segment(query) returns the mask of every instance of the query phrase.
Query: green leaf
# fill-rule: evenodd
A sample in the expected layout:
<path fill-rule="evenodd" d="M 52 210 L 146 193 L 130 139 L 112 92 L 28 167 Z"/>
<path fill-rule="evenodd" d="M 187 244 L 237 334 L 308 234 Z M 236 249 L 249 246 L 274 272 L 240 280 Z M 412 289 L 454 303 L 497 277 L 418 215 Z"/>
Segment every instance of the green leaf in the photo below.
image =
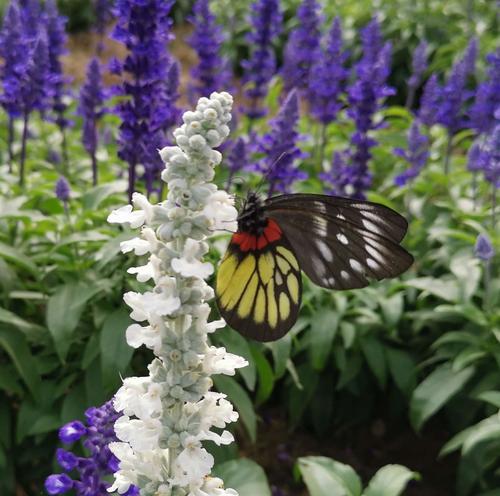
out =
<path fill-rule="evenodd" d="M 118 387 L 121 382 L 120 375 L 125 375 L 126 368 L 130 362 L 134 350 L 126 343 L 125 332 L 127 328 L 131 323 L 127 310 L 124 308 L 111 313 L 105 320 L 100 335 L 100 347 L 102 378 L 103 386 L 106 391 L 112 392 Z"/>
<path fill-rule="evenodd" d="M 388 465 L 379 469 L 371 480 L 366 490 L 364 491 L 363 496 L 400 496 L 410 480 L 417 480 L 420 478 L 418 474 L 401 465 Z"/>
<path fill-rule="evenodd" d="M 238 411 L 252 441 L 255 442 L 257 434 L 257 419 L 252 402 L 245 390 L 232 378 L 222 375 L 218 375 L 213 378 L 217 390 L 227 395 L 230 400 Z"/>
<path fill-rule="evenodd" d="M 38 278 L 39 272 L 37 267 L 30 258 L 26 255 L 17 247 L 15 248 L 5 244 L 0 243 L 0 256 L 6 260 L 13 263 L 26 270 L 30 272 Z"/>
<path fill-rule="evenodd" d="M 10 329 L 0 328 L 0 345 L 8 354 L 11 358 L 19 374 L 34 397 L 39 399 L 39 393 L 41 381 L 40 377 L 37 372 L 36 363 L 32 355 L 29 347 L 24 336 L 19 333 L 13 333 Z"/>
<path fill-rule="evenodd" d="M 275 378 L 277 379 L 281 378 L 285 374 L 287 366 L 287 362 L 290 357 L 292 345 L 292 339 L 290 334 L 287 334 L 278 340 L 268 344 L 271 350 L 273 356 L 274 364 L 274 370 Z"/>
<path fill-rule="evenodd" d="M 476 425 L 465 439 L 462 446 L 462 456 L 466 456 L 478 445 L 486 441 L 495 441 L 500 439 L 500 419 L 497 415 L 488 418 Z"/>
<path fill-rule="evenodd" d="M 409 396 L 415 388 L 416 384 L 416 365 L 411 355 L 405 351 L 390 347 L 386 347 L 385 350 L 390 372 L 396 385 L 405 395 Z"/>
<path fill-rule="evenodd" d="M 310 333 L 310 345 L 309 349 L 312 365 L 316 370 L 322 370 L 325 366 L 331 351 L 332 344 L 338 328 L 339 320 L 339 315 L 337 311 L 322 309 L 311 322 Z"/>
<path fill-rule="evenodd" d="M 498 408 L 500 408 L 500 392 L 496 391 L 485 391 L 476 396 L 477 399 L 487 402 Z"/>
<path fill-rule="evenodd" d="M 267 478 L 263 469 L 258 464 L 251 460 L 243 458 L 236 460 L 232 460 L 216 466 L 213 471 L 214 475 L 220 478 L 224 481 L 225 488 L 231 488 L 236 490 L 240 496 L 271 496 L 271 492 Z"/>
<path fill-rule="evenodd" d="M 253 361 L 256 365 L 259 379 L 257 394 L 255 400 L 256 405 L 260 405 L 266 401 L 272 393 L 274 385 L 274 373 L 272 368 L 268 361 L 261 351 L 256 346 L 252 346 L 252 353 Z"/>
<path fill-rule="evenodd" d="M 299 470 L 308 489 L 310 496 L 360 496 L 362 487 L 360 478 L 350 466 L 326 457 L 316 456 L 298 458 L 297 465 Z"/>
<path fill-rule="evenodd" d="M 401 318 L 403 311 L 403 306 L 404 302 L 402 293 L 396 293 L 388 298 L 380 298 L 380 304 L 384 318 L 387 324 L 391 327 L 395 326 Z"/>
<path fill-rule="evenodd" d="M 425 422 L 429 418 L 445 405 L 451 398 L 461 390 L 473 375 L 475 371 L 474 367 L 470 367 L 463 369 L 458 372 L 453 371 L 449 363 L 446 363 L 437 368 L 421 383 L 417 387 L 413 393 L 410 403 L 410 420 L 413 426 L 416 430 L 420 430 Z"/>
<path fill-rule="evenodd" d="M 28 336 L 34 334 L 38 334 L 44 331 L 43 327 L 33 323 L 27 321 L 23 319 L 14 313 L 0 307 L 0 323 L 10 324 Z"/>
<path fill-rule="evenodd" d="M 377 379 L 379 385 L 383 388 L 385 387 L 387 379 L 387 367 L 384 349 L 384 347 L 378 339 L 372 335 L 366 335 L 361 338 L 360 341 L 361 348 L 369 366 Z"/>
<path fill-rule="evenodd" d="M 423 277 L 405 281 L 405 284 L 410 287 L 414 287 L 449 302 L 458 302 L 460 298 L 460 289 L 456 280 L 447 279 L 449 280 L 428 277 Z"/>
<path fill-rule="evenodd" d="M 256 365 L 253 360 L 252 353 L 248 341 L 243 336 L 231 329 L 226 327 L 215 334 L 215 339 L 230 352 L 246 359 L 249 364 L 245 367 L 238 369 L 238 373 L 242 376 L 247 388 L 254 392 L 257 375 L 257 370 Z"/>
<path fill-rule="evenodd" d="M 69 283 L 62 286 L 58 287 L 54 295 L 49 298 L 47 306 L 47 316 L 46 314 L 47 325 L 53 338 L 57 353 L 63 363 L 65 359 L 72 341 L 72 335 L 78 324 L 82 313 L 89 299 L 102 290 L 101 286 L 95 285 L 89 285 L 83 282 Z"/>
<path fill-rule="evenodd" d="M 125 192 L 127 187 L 125 181 L 113 181 L 115 182 L 99 185 L 94 187 L 90 189 L 83 195 L 81 199 L 84 210 L 95 210 L 100 206 L 101 202 L 110 196 L 115 193 L 121 193 Z"/>
<path fill-rule="evenodd" d="M 0 364 L 0 389 L 12 394 L 16 394 L 20 396 L 23 394 L 23 388 L 19 385 L 17 380 L 18 378 L 17 374 L 14 371 L 12 365 Z"/>

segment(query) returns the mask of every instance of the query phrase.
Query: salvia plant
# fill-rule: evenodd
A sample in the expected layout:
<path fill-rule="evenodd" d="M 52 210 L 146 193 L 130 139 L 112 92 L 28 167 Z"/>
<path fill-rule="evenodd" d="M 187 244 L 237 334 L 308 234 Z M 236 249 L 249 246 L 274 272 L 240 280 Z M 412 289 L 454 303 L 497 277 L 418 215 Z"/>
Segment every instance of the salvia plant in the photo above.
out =
<path fill-rule="evenodd" d="M 114 400 L 115 409 L 123 415 L 115 422 L 115 432 L 120 441 L 110 444 L 111 452 L 120 460 L 112 489 L 122 494 L 137 485 L 143 495 L 238 495 L 233 489 L 223 489 L 222 480 L 209 476 L 214 460 L 201 443 L 207 440 L 224 445 L 233 442 L 233 435 L 227 430 L 217 431 L 239 417 L 224 395 L 211 391 L 213 374 L 234 375 L 235 369 L 246 365 L 246 360 L 208 344 L 208 335 L 224 324 L 223 320 L 208 322 L 210 307 L 207 302 L 213 297 L 213 290 L 203 281 L 213 273 L 213 265 L 202 260 L 208 249 L 205 238 L 215 230 L 234 227 L 236 212 L 231 198 L 213 184 L 214 168 L 221 160 L 221 154 L 215 150 L 229 134 L 232 98 L 228 93 L 213 93 L 209 99 L 201 97 L 195 111 L 183 113 L 184 124 L 174 132 L 177 145 L 163 148 L 160 153 L 165 163 L 162 179 L 168 186 L 167 201 L 154 205 L 138 192 L 133 195 L 134 210 L 131 204 L 111 212 L 108 222 L 126 224 L 136 229 L 142 227 L 141 236 L 121 243 L 122 251 L 142 255 L 149 253 L 148 264 L 128 269 L 141 282 L 153 281 L 154 287 L 144 292 L 126 292 L 124 298 L 136 323 L 126 329 L 127 343 L 136 348 L 144 345 L 156 355 L 149 367 L 149 377 L 127 377 Z"/>

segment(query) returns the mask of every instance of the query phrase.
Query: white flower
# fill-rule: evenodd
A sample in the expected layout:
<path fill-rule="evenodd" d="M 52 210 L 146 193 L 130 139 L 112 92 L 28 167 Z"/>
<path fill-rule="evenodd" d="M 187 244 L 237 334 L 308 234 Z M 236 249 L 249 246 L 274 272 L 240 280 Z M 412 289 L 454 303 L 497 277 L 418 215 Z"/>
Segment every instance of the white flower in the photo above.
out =
<path fill-rule="evenodd" d="M 237 229 L 237 221 L 236 221 L 238 213 L 234 206 L 234 199 L 221 189 L 215 192 L 208 198 L 207 203 L 203 211 L 204 215 L 209 219 L 210 228 L 215 231 L 220 230 L 235 232 Z"/>
<path fill-rule="evenodd" d="M 235 369 L 247 366 L 248 362 L 242 357 L 229 353 L 227 353 L 224 347 L 218 348 L 211 346 L 207 352 L 204 358 L 203 368 L 208 374 L 213 375 L 220 374 L 231 375 L 235 375 Z"/>
<path fill-rule="evenodd" d="M 138 324 L 131 324 L 126 331 L 126 338 L 128 345 L 134 348 L 138 348 L 143 345 L 144 345 L 150 349 L 157 350 L 161 344 L 161 337 L 157 326 L 142 326 Z"/>
<path fill-rule="evenodd" d="M 137 267 L 131 267 L 126 271 L 131 274 L 136 274 L 137 280 L 140 282 L 145 282 L 149 280 L 154 278 L 155 273 L 153 264 L 149 261 L 146 265 Z"/>
<path fill-rule="evenodd" d="M 188 238 L 186 241 L 181 258 L 174 258 L 171 263 L 174 271 L 175 271 L 184 277 L 198 277 L 202 279 L 205 279 L 211 275 L 213 271 L 213 266 L 208 262 L 203 263 L 197 258 L 204 254 L 203 248 L 200 243 L 192 239 Z"/>
<path fill-rule="evenodd" d="M 144 255 L 149 252 L 150 252 L 151 248 L 150 242 L 144 239 L 138 238 L 140 237 L 136 237 L 129 240 L 120 243 L 120 248 L 123 253 L 127 253 L 133 251 L 134 251 L 135 255 L 140 256 Z"/>
<path fill-rule="evenodd" d="M 178 296 L 170 293 L 171 288 L 165 282 L 164 286 L 165 290 L 160 293 L 148 292 L 144 293 L 128 292 L 124 294 L 124 301 L 132 310 L 130 317 L 139 322 L 149 319 L 150 316 L 163 316 L 171 314 L 180 308 L 180 300 Z"/>
<path fill-rule="evenodd" d="M 233 489 L 224 489 L 224 484 L 222 480 L 218 478 L 212 477 L 206 477 L 201 487 L 195 486 L 190 487 L 190 491 L 188 496 L 238 496 L 238 493 Z"/>
<path fill-rule="evenodd" d="M 185 444 L 185 448 L 176 459 L 173 464 L 173 476 L 172 483 L 182 486 L 186 486 L 197 482 L 201 480 L 210 473 L 214 463 L 214 459 L 212 455 L 208 453 L 205 449 L 201 447 L 201 443 L 193 437 L 189 437 Z"/>
<path fill-rule="evenodd" d="M 145 419 L 162 412 L 161 397 L 161 390 L 159 385 L 155 383 L 151 383 L 150 377 L 129 377 L 124 380 L 122 386 L 115 395 L 114 402 L 114 406 L 116 410 L 122 412 L 126 416 L 135 416 L 141 419 Z"/>
<path fill-rule="evenodd" d="M 145 420 L 137 419 L 131 419 L 126 416 L 120 416 L 114 424 L 114 430 L 119 440 L 129 443 L 134 451 L 146 451 L 153 450 L 158 444 L 158 440 L 162 430 L 162 425 L 159 419 L 147 417 Z"/>
<path fill-rule="evenodd" d="M 133 207 L 131 205 L 127 205 L 112 211 L 109 215 L 107 219 L 108 223 L 115 223 L 124 224 L 129 223 L 131 228 L 136 228 L 142 226 L 146 218 L 144 212 L 140 211 L 133 211 Z"/>

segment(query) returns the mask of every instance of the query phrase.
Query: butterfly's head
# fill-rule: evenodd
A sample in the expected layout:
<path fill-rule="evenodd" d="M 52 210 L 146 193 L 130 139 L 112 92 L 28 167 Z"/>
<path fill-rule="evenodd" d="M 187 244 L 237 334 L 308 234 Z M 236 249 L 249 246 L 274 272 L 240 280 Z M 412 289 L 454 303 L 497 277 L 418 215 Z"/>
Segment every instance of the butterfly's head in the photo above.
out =
<path fill-rule="evenodd" d="M 264 213 L 262 201 L 256 192 L 249 192 L 244 205 L 238 217 L 238 231 L 246 232 L 253 235 L 260 236 L 267 225 L 267 219 Z"/>

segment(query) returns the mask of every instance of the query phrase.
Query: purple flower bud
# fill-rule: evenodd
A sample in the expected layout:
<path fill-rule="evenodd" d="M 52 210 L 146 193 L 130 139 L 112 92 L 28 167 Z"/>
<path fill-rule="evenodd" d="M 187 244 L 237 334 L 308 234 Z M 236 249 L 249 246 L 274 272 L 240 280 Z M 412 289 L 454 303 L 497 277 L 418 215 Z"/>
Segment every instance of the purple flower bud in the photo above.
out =
<path fill-rule="evenodd" d="M 395 178 L 395 184 L 401 186 L 418 176 L 418 175 L 427 162 L 429 157 L 429 138 L 425 135 L 421 133 L 418 121 L 414 121 L 408 132 L 408 150 L 394 149 L 395 154 L 403 158 L 411 167 Z"/>
<path fill-rule="evenodd" d="M 482 154 L 481 158 L 483 165 L 484 174 L 487 181 L 491 183 L 494 188 L 500 188 L 500 124 L 498 124 L 488 137 L 482 149 Z"/>
<path fill-rule="evenodd" d="M 60 428 L 59 433 L 59 437 L 62 442 L 67 444 L 72 443 L 78 440 L 87 433 L 87 429 L 81 421 L 72 421 Z"/>
<path fill-rule="evenodd" d="M 67 492 L 73 488 L 73 481 L 68 475 L 64 474 L 53 474 L 48 477 L 45 481 L 45 489 L 50 495 L 54 495 L 63 494 Z"/>
<path fill-rule="evenodd" d="M 59 448 L 56 452 L 56 457 L 59 464 L 63 470 L 67 471 L 71 471 L 76 467 L 78 462 L 78 458 L 74 454 L 63 449 Z"/>
<path fill-rule="evenodd" d="M 479 234 L 477 238 L 474 250 L 476 257 L 483 261 L 488 262 L 494 257 L 495 253 L 493 246 L 489 237 L 485 234 Z"/>
<path fill-rule="evenodd" d="M 483 167 L 482 152 L 480 144 L 476 141 L 470 148 L 468 154 L 467 166 L 468 170 L 472 172 L 476 172 L 481 171 Z"/>
<path fill-rule="evenodd" d="M 70 198 L 70 187 L 68 181 L 66 180 L 64 176 L 61 176 L 56 183 L 55 188 L 55 193 L 58 199 L 62 201 L 63 202 L 67 202 Z"/>

